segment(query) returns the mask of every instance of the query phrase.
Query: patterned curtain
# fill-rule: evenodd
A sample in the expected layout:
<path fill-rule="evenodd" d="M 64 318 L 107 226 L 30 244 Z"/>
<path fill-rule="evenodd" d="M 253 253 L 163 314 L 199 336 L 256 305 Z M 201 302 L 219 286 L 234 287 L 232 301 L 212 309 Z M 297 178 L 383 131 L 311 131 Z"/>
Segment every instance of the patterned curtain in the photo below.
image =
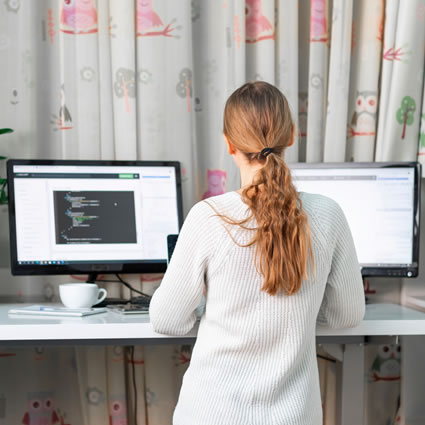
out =
<path fill-rule="evenodd" d="M 18 158 L 133 159 L 174 159 L 182 162 L 185 213 L 198 200 L 237 188 L 240 178 L 222 140 L 222 114 L 225 101 L 233 90 L 248 80 L 264 80 L 276 85 L 286 94 L 297 125 L 297 141 L 286 153 L 286 161 L 342 161 L 425 160 L 425 115 L 424 84 L 425 0 L 180 0 L 4 0 L 0 2 L 0 126 L 16 129 L 13 134 L 1 136 L 0 155 Z M 0 384 L 0 421 L 21 423 L 109 423 L 170 424 L 183 374 L 190 360 L 191 347 L 170 345 L 138 347 L 41 348 L 0 351 L 3 378 Z M 374 425 L 395 423 L 399 406 L 400 346 L 367 347 L 366 353 L 367 420 Z M 57 285 L 68 278 L 10 278 L 8 268 L 7 209 L 0 205 L 0 295 L 4 300 L 57 301 Z M 319 364 L 326 425 L 336 423 L 335 404 L 338 382 L 336 361 L 321 351 Z M 372 279 L 365 290 L 371 299 L 399 299 L 399 288 L 396 283 L 387 294 Z M 160 280 L 159 276 L 128 276 L 136 286 L 152 293 Z M 123 294 L 116 284 L 106 284 L 111 296 Z M 37 409 L 43 404 L 45 419 Z"/>

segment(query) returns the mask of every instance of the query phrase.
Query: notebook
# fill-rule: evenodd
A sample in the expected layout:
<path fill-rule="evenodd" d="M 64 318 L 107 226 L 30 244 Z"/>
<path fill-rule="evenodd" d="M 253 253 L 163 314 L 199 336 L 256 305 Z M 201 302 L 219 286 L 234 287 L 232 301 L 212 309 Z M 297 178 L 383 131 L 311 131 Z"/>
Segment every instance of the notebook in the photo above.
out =
<path fill-rule="evenodd" d="M 108 310 L 105 308 L 91 308 L 71 309 L 64 307 L 43 306 L 39 305 L 31 305 L 33 306 L 20 307 L 14 308 L 9 310 L 8 313 L 14 315 L 32 315 L 55 316 L 80 317 L 102 313 L 106 312 Z"/>

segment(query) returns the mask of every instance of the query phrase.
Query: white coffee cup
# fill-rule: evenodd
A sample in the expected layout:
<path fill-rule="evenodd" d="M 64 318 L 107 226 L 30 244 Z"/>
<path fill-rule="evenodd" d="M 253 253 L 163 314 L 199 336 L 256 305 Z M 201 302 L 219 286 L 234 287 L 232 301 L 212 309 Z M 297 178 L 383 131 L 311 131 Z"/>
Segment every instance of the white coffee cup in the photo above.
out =
<path fill-rule="evenodd" d="M 62 303 L 69 308 L 89 308 L 99 303 L 105 299 L 107 295 L 107 290 L 100 288 L 95 284 L 83 283 L 69 283 L 59 285 L 59 292 Z"/>

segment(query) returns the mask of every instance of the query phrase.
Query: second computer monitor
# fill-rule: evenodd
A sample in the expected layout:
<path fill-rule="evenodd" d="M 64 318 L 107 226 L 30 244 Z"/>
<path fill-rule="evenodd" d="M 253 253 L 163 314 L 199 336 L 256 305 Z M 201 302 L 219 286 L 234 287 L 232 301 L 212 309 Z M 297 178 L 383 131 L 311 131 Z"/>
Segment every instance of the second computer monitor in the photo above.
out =
<path fill-rule="evenodd" d="M 341 207 L 345 214 L 352 233 L 363 276 L 398 276 L 413 277 L 418 275 L 419 247 L 420 167 L 417 163 L 329 163 L 312 164 L 290 164 L 293 181 L 298 191 L 322 194 L 335 200 Z"/>

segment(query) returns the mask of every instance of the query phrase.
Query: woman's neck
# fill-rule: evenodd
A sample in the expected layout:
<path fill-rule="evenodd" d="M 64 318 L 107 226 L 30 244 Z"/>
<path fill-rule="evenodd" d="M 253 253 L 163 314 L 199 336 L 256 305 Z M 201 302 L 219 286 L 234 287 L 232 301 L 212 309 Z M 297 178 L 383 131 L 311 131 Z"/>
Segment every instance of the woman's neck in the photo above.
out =
<path fill-rule="evenodd" d="M 240 169 L 241 184 L 241 188 L 236 192 L 241 193 L 242 193 L 243 189 L 246 187 L 251 185 L 253 181 L 258 170 L 262 168 L 263 164 L 258 163 L 252 164 L 254 163 L 249 163 L 245 164 L 241 164 Z"/>

